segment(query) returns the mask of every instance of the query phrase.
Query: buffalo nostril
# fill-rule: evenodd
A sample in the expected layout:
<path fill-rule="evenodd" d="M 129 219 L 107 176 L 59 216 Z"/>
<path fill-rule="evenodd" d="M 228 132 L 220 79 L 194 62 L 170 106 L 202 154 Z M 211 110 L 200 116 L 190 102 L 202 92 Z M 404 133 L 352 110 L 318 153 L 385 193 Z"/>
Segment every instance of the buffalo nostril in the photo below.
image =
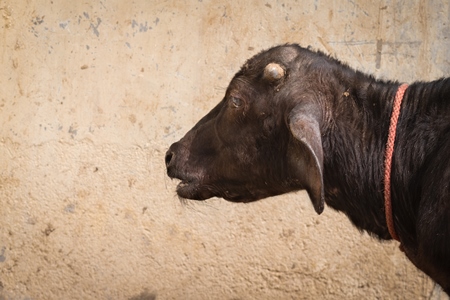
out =
<path fill-rule="evenodd" d="M 165 159 L 166 168 L 167 166 L 168 168 L 170 164 L 174 155 L 173 152 L 168 151 L 166 154 Z"/>

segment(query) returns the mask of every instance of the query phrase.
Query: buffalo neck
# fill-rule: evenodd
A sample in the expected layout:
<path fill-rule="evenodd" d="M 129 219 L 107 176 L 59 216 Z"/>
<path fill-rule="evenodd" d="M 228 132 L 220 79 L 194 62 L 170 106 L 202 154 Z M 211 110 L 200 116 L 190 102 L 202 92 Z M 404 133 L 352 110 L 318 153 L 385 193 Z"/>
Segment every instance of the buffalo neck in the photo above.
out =
<path fill-rule="evenodd" d="M 345 76 L 334 76 L 342 80 L 333 85 L 335 97 L 327 100 L 333 111 L 323 135 L 324 159 L 324 179 L 326 203 L 335 209 L 344 212 L 357 227 L 381 239 L 390 239 L 385 217 L 383 192 L 384 156 L 393 102 L 399 83 L 378 80 L 360 73 L 349 70 Z M 392 198 L 394 219 L 399 235 L 405 239 L 413 240 L 415 235 L 414 229 L 420 200 L 421 171 L 427 159 L 423 153 L 431 153 L 438 146 L 439 132 L 447 132 L 447 122 L 440 122 L 439 115 L 450 115 L 450 103 L 444 101 L 450 97 L 450 91 L 446 86 L 449 78 L 428 83 L 417 82 L 410 85 L 404 97 L 397 130 L 397 135 L 393 158 L 391 184 L 394 188 Z M 435 133 L 429 133 L 424 137 L 423 129 L 429 129 L 430 125 Z"/>
<path fill-rule="evenodd" d="M 358 228 L 383 239 L 390 239 L 385 219 L 384 211 L 383 184 L 383 173 L 384 151 L 388 132 L 390 112 L 397 85 L 393 83 L 375 81 L 368 77 L 351 84 L 347 83 L 338 87 L 339 91 L 336 98 L 332 100 L 333 113 L 330 118 L 328 130 L 323 136 L 324 158 L 324 175 L 325 197 L 326 203 L 334 209 L 344 212 L 354 224 Z"/>

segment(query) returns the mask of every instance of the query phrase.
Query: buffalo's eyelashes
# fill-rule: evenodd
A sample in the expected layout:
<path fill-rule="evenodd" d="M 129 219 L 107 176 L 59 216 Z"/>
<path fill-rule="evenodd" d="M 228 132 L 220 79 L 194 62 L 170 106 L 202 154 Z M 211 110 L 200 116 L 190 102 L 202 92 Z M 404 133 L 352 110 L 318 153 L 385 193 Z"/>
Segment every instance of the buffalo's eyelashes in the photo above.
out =
<path fill-rule="evenodd" d="M 243 102 L 243 100 L 242 99 L 237 97 L 232 96 L 230 97 L 231 105 L 232 103 L 233 107 L 238 108 L 242 106 Z"/>

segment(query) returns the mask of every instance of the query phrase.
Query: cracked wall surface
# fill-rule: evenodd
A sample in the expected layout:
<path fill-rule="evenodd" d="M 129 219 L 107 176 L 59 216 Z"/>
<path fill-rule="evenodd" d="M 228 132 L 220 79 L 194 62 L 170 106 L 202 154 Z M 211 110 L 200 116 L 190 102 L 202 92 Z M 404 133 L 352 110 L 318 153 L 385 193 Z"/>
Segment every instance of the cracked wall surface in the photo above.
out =
<path fill-rule="evenodd" d="M 326 208 L 322 215 L 317 216 L 306 194 L 302 192 L 272 198 L 250 204 L 232 204 L 216 198 L 200 203 L 181 204 L 175 193 L 176 183 L 165 175 L 164 154 L 169 145 L 177 140 L 220 100 L 231 77 L 249 57 L 273 45 L 294 42 L 321 50 L 346 62 L 353 67 L 381 78 L 407 82 L 436 79 L 450 74 L 450 6 L 448 1 L 410 1 L 402 0 L 358 1 L 336 0 L 294 1 L 228 1 L 209 0 L 187 1 L 66 1 L 48 0 L 14 1 L 0 0 L 0 270 L 0 299 L 379 299 L 444 299 L 429 278 L 417 270 L 403 255 L 395 242 L 380 243 L 366 234 L 358 232 L 343 215 Z"/>

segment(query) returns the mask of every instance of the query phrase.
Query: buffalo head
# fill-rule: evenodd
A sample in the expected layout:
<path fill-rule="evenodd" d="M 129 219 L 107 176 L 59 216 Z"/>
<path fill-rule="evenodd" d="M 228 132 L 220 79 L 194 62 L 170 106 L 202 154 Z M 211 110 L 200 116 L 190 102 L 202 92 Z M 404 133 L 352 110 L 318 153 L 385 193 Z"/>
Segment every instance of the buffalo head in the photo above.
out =
<path fill-rule="evenodd" d="M 320 105 L 321 98 L 311 82 L 312 75 L 308 66 L 311 62 L 310 52 L 298 46 L 290 45 L 272 48 L 249 59 L 231 81 L 221 102 L 205 116 L 179 141 L 171 145 L 166 154 L 165 160 L 168 176 L 182 180 L 177 187 L 177 194 L 182 198 L 202 200 L 212 197 L 221 197 L 229 201 L 247 202 L 302 189 L 306 189 L 317 213 L 321 213 L 324 207 L 323 172 L 323 159 L 321 133 L 321 124 L 325 114 Z"/>

